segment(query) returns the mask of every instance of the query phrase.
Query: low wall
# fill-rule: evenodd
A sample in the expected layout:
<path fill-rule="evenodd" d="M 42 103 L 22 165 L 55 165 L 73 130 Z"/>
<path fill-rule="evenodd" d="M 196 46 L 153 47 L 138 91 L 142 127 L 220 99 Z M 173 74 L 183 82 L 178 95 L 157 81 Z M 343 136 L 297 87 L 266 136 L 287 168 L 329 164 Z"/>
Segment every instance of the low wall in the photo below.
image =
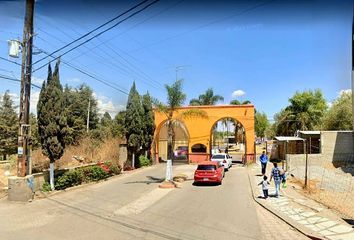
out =
<path fill-rule="evenodd" d="M 45 182 L 49 182 L 49 170 L 45 170 L 44 172 L 38 173 L 33 174 L 34 178 L 34 191 L 40 191 L 42 187 Z M 54 171 L 55 178 L 61 175 L 70 170 L 83 168 L 86 167 L 90 166 L 97 165 L 97 163 L 89 163 L 91 164 L 86 164 L 79 166 L 67 168 L 59 169 Z"/>

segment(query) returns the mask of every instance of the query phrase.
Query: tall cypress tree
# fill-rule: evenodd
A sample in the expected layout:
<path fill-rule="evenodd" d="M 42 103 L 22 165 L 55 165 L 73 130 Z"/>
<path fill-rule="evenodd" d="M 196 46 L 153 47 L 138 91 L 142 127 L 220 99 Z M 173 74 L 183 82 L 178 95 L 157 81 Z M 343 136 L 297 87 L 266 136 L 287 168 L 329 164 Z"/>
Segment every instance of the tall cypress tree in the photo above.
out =
<path fill-rule="evenodd" d="M 153 111 L 152 106 L 152 101 L 150 96 L 148 92 L 142 97 L 142 104 L 144 113 L 143 114 L 143 126 L 144 124 L 143 132 L 144 130 L 143 138 L 144 136 L 143 143 L 143 150 L 147 151 L 149 158 L 150 156 L 150 151 L 153 140 L 155 128 L 155 120 Z"/>
<path fill-rule="evenodd" d="M 17 141 L 18 121 L 18 117 L 15 111 L 12 100 L 9 94 L 9 91 L 6 91 L 2 99 L 0 106 L 0 154 L 3 155 L 3 159 L 6 160 L 6 156 L 9 154 L 15 154 L 17 150 Z"/>
<path fill-rule="evenodd" d="M 139 94 L 136 89 L 135 82 L 134 82 L 130 90 L 127 103 L 125 119 L 126 136 L 128 152 L 129 156 L 135 155 L 139 150 L 143 141 L 143 115 L 144 111 L 141 102 L 141 98 Z"/>
<path fill-rule="evenodd" d="M 59 78 L 59 66 L 60 62 L 58 59 L 53 75 L 49 64 L 47 82 L 44 81 L 40 94 L 37 106 L 38 126 L 38 131 L 41 142 L 42 150 L 43 154 L 49 158 L 50 162 L 50 180 L 51 188 L 54 189 L 54 162 L 62 157 L 65 147 L 65 134 L 67 122 L 65 114 L 63 90 Z"/>

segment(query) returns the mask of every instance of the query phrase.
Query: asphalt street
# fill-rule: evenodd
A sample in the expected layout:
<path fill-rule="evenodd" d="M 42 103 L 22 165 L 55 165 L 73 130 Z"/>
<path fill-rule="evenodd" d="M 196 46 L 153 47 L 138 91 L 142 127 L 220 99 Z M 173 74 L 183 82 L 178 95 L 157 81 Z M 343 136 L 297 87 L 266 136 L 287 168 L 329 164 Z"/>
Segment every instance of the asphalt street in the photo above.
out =
<path fill-rule="evenodd" d="M 247 175 L 247 170 L 240 165 L 236 165 L 227 173 L 222 185 L 218 186 L 194 186 L 191 181 L 184 182 L 181 188 L 169 190 L 158 188 L 159 183 L 163 180 L 165 172 L 165 164 L 145 169 L 96 184 L 82 187 L 57 194 L 45 199 L 40 199 L 26 204 L 9 202 L 5 199 L 0 200 L 0 239 L 124 239 L 268 239 L 264 228 L 265 224 L 274 220 L 270 213 L 261 212 L 253 201 Z M 285 231 L 289 230 L 287 225 L 277 222 L 277 226 L 282 226 Z M 187 166 L 191 173 L 195 166 Z"/>

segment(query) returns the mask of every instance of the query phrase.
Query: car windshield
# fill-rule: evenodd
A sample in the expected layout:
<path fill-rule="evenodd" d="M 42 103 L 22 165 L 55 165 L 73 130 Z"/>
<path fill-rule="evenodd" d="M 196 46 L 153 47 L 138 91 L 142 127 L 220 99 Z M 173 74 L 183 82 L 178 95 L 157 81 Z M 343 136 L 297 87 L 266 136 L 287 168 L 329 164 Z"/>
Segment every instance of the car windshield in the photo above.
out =
<path fill-rule="evenodd" d="M 225 155 L 214 155 L 213 154 L 212 159 L 224 159 L 225 157 Z"/>
<path fill-rule="evenodd" d="M 214 171 L 216 169 L 215 165 L 198 165 L 197 171 L 198 170 L 209 170 Z"/>

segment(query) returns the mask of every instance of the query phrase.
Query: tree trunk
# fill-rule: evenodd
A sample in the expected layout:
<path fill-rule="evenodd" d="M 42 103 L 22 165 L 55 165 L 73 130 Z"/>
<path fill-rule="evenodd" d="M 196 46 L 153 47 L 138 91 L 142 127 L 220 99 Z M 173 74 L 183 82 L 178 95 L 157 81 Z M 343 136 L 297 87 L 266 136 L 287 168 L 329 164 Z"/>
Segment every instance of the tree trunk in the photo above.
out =
<path fill-rule="evenodd" d="M 54 161 L 50 161 L 50 182 L 51 190 L 53 191 L 55 190 L 54 183 Z"/>
<path fill-rule="evenodd" d="M 173 127 L 172 122 L 170 119 L 168 122 L 168 154 L 167 152 L 168 156 L 168 159 L 173 159 Z"/>
<path fill-rule="evenodd" d="M 133 153 L 132 156 L 132 168 L 135 168 L 135 153 Z"/>

